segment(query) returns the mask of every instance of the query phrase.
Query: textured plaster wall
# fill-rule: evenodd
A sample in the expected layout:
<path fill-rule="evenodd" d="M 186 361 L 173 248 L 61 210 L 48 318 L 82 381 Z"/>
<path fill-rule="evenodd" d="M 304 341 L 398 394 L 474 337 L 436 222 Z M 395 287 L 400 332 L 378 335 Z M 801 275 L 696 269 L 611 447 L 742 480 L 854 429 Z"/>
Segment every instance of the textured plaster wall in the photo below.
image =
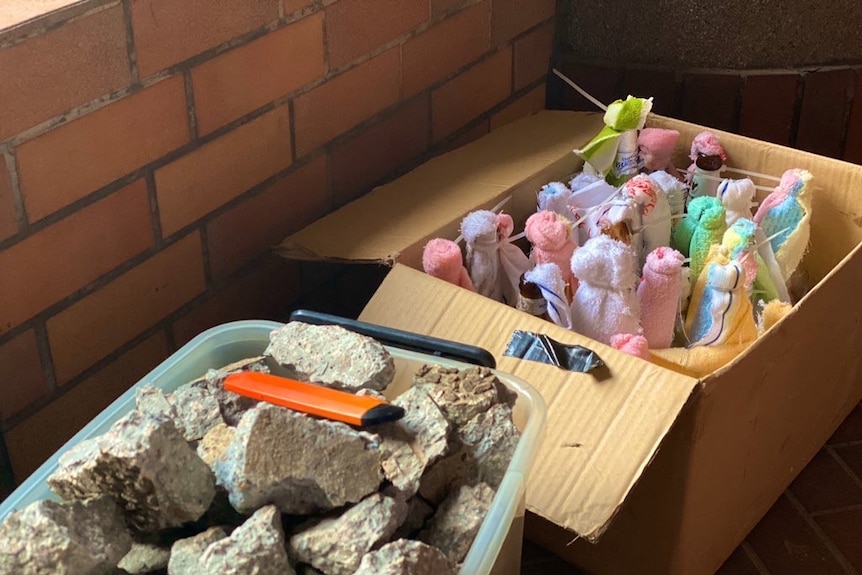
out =
<path fill-rule="evenodd" d="M 612 64 L 708 68 L 754 69 L 816 66 L 862 63 L 862 0 L 730 0 L 726 1 L 668 0 L 596 0 L 592 2 L 558 0 L 559 17 L 557 21 L 559 48 L 580 60 Z"/>

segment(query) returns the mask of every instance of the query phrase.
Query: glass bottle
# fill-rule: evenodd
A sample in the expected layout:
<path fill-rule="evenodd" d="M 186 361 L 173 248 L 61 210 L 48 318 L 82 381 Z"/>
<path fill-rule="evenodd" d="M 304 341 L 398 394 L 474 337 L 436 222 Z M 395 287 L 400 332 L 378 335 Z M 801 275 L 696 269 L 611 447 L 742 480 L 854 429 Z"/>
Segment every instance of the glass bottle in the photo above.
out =
<path fill-rule="evenodd" d="M 539 287 L 535 284 L 526 280 L 525 274 L 522 274 L 519 282 L 519 295 L 516 307 L 519 310 L 549 321 L 552 321 L 547 311 L 548 305 L 546 300 L 545 300 Z"/>

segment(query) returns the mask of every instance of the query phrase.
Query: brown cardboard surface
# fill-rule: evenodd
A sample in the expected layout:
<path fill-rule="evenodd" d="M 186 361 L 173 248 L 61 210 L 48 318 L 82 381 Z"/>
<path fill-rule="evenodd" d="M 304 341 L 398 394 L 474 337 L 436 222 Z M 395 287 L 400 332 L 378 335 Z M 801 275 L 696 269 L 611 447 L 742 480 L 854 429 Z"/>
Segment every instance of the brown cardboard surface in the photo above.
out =
<path fill-rule="evenodd" d="M 539 390 L 548 405 L 547 433 L 532 473 L 535 478 L 527 492 L 527 509 L 590 539 L 599 537 L 646 466 L 697 384 L 695 379 L 673 373 L 557 326 L 402 265 L 396 264 L 361 315 L 361 320 L 460 342 L 478 344 L 494 354 L 501 370 L 523 378 Z M 563 343 L 587 346 L 599 354 L 609 368 L 598 375 L 575 374 L 553 366 L 503 356 L 509 339 L 516 328 L 544 333 Z"/>
<path fill-rule="evenodd" d="M 461 218 L 471 210 L 491 206 L 511 195 L 506 208 L 520 225 L 535 206 L 535 193 L 543 183 L 565 177 L 579 166 L 571 150 L 586 143 L 600 127 L 600 115 L 545 111 L 512 124 L 468 146 L 437 159 L 284 241 L 281 253 L 350 259 L 361 253 L 363 261 L 399 261 L 360 317 L 364 320 L 486 347 L 498 357 L 500 368 L 524 378 L 540 390 L 550 408 L 547 435 L 528 488 L 526 536 L 595 573 L 712 573 L 774 502 L 862 396 L 862 303 L 855 297 L 862 278 L 862 167 L 718 131 L 732 166 L 778 176 L 788 168 L 806 168 L 814 174 L 810 248 L 801 268 L 811 289 L 786 317 L 729 363 L 695 370 L 687 368 L 681 350 L 657 350 L 652 363 L 626 356 L 600 344 L 417 272 L 422 245 L 433 236 L 455 238 Z M 562 372 L 556 368 L 500 357 L 513 328 L 542 331 L 563 342 L 584 344 L 597 352 L 611 367 L 602 379 Z M 683 169 L 689 164 L 687 144 L 703 127 L 651 114 L 647 125 L 677 129 L 682 133 L 674 162 Z M 354 224 L 367 218 L 376 222 L 370 240 Z M 527 162 L 501 161 L 506 151 L 530 155 Z M 403 211 L 411 223 L 404 225 L 390 215 Z"/>
<path fill-rule="evenodd" d="M 537 189 L 551 178 L 573 172 L 578 162 L 571 149 L 587 142 L 602 126 L 601 116 L 594 114 L 559 112 L 542 112 L 531 117 L 529 122 L 520 121 L 503 127 L 464 147 L 431 160 L 395 181 L 380 187 L 286 239 L 275 250 L 289 259 L 392 263 L 396 260 L 416 266 L 421 257 L 419 249 L 428 239 L 438 236 L 456 238 L 461 218 L 478 207 L 492 208 L 514 188 Z"/>

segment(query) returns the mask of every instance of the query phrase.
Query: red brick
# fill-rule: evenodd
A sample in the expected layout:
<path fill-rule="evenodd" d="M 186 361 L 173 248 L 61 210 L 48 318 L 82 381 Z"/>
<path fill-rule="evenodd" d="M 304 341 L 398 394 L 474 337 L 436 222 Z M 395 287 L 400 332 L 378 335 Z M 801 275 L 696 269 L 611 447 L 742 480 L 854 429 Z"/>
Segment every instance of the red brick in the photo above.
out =
<path fill-rule="evenodd" d="M 839 550 L 857 571 L 862 571 L 862 510 L 856 509 L 817 517 L 817 522 L 824 531 L 835 544 Z"/>
<path fill-rule="evenodd" d="M 608 104 L 619 97 L 616 87 L 619 75 L 618 69 L 588 65 L 571 62 L 564 62 L 561 66 L 561 72 L 568 78 L 601 102 Z M 576 111 L 600 112 L 600 110 L 591 102 L 582 96 L 562 80 L 554 75 L 550 78 L 549 90 L 551 98 L 551 102 L 555 108 Z"/>
<path fill-rule="evenodd" d="M 289 118 L 287 107 L 281 106 L 245 124 L 156 171 L 155 178 L 162 230 L 165 237 L 170 235 L 286 168 L 292 163 Z"/>
<path fill-rule="evenodd" d="M 770 572 L 785 575 L 839 575 L 845 573 L 839 563 L 833 558 L 828 549 L 787 498 L 782 496 L 749 535 L 747 539 L 758 556 Z"/>
<path fill-rule="evenodd" d="M 90 295 L 72 305 L 48 320 L 47 327 L 56 376 L 59 382 L 66 382 L 123 344 L 129 341 L 202 292 L 205 284 L 200 237 L 195 232 L 172 245 Z"/>
<path fill-rule="evenodd" d="M 31 329 L 0 345 L 0 372 L 3 376 L 0 386 L 0 420 L 6 420 L 46 394 L 48 390 L 44 379 L 35 332 Z"/>
<path fill-rule="evenodd" d="M 491 4 L 489 0 L 475 5 L 430 28 L 424 32 L 407 41 L 402 48 L 402 77 L 404 96 L 409 97 L 455 72 L 472 61 L 478 59 L 489 47 L 490 22 L 489 17 Z"/>
<path fill-rule="evenodd" d="M 523 2 L 518 0 L 494 0 L 492 9 L 491 40 L 493 46 L 497 46 L 502 44 L 540 23 L 552 18 L 555 13 L 555 0 L 536 0 L 525 6 Z"/>
<path fill-rule="evenodd" d="M 252 271 L 230 281 L 202 304 L 174 322 L 172 327 L 175 344 L 179 346 L 211 327 L 232 321 L 246 319 L 260 319 L 279 320 L 278 314 L 284 311 L 299 295 L 300 280 L 297 265 L 282 258 L 273 255 Z"/>
<path fill-rule="evenodd" d="M 545 109 L 546 93 L 545 85 L 542 84 L 516 100 L 495 114 L 490 117 L 490 128 L 493 130 L 526 116 L 539 111 Z"/>
<path fill-rule="evenodd" d="M 17 218 L 12 186 L 11 177 L 7 165 L 5 155 L 0 154 L 0 241 L 13 235 L 18 232 Z"/>
<path fill-rule="evenodd" d="M 393 39 L 412 30 L 427 20 L 429 13 L 429 0 L 341 0 L 326 8 L 326 30 L 328 46 L 328 60 L 331 68 L 337 69 Z"/>
<path fill-rule="evenodd" d="M 789 145 L 799 79 L 799 75 L 766 75 L 762 76 L 748 76 L 745 81 L 739 125 L 739 133 L 750 137 L 783 145 Z"/>
<path fill-rule="evenodd" d="M 426 151 L 429 144 L 429 106 L 427 94 L 404 105 L 382 121 L 368 128 L 348 141 L 332 150 L 332 186 L 334 203 L 336 207 L 346 204 L 368 190 L 373 185 L 395 170 Z"/>
<path fill-rule="evenodd" d="M 16 478 L 20 483 L 24 480 L 76 433 L 98 415 L 118 397 L 167 357 L 168 352 L 165 332 L 158 332 L 125 353 L 13 428 L 4 434 Z"/>
<path fill-rule="evenodd" d="M 625 69 L 622 74 L 619 90 L 615 93 L 615 98 L 624 98 L 629 95 L 638 97 L 653 98 L 653 112 L 664 115 L 675 116 L 676 88 L 675 73 L 670 71 Z"/>
<path fill-rule="evenodd" d="M 760 575 L 760 572 L 745 552 L 742 547 L 738 547 L 718 570 L 715 575 Z"/>
<path fill-rule="evenodd" d="M 852 70 L 836 70 L 832 71 L 809 73 L 804 78 L 804 86 L 795 147 L 808 151 L 834 158 L 841 158 L 849 90 L 854 79 Z"/>
<path fill-rule="evenodd" d="M 432 17 L 437 17 L 442 15 L 462 8 L 471 3 L 472 0 L 431 0 L 430 7 Z"/>
<path fill-rule="evenodd" d="M 433 141 L 438 142 L 459 128 L 507 98 L 511 92 L 512 68 L 512 47 L 508 46 L 484 61 L 456 77 L 432 93 L 432 122 Z"/>
<path fill-rule="evenodd" d="M 258 194 L 245 200 L 210 222 L 207 226 L 210 265 L 213 278 L 220 279 L 231 274 L 249 261 L 269 251 L 288 235 L 302 228 L 330 211 L 332 202 L 327 187 L 327 167 L 324 155 L 274 184 Z"/>
<path fill-rule="evenodd" d="M 150 208 L 145 184 L 141 179 L 132 184 L 44 229 L 0 253 L 0 277 L 5 278 L 0 284 L 0 332 L 8 330 L 69 295 L 151 246 L 153 242 Z"/>
<path fill-rule="evenodd" d="M 855 441 L 862 441 L 862 404 L 857 404 L 828 441 L 827 444 L 840 444 Z"/>
<path fill-rule="evenodd" d="M 514 87 L 516 91 L 549 74 L 554 35 L 554 22 L 549 22 L 526 36 L 516 41 L 514 47 Z"/>
<path fill-rule="evenodd" d="M 126 86 L 131 80 L 128 59 L 122 6 L 116 6 L 68 23 L 48 33 L 0 50 L 0 68 L 3 78 L 0 86 L 0 141 L 85 103 Z"/>
<path fill-rule="evenodd" d="M 279 0 L 141 0 L 131 0 L 131 11 L 140 77 L 145 77 L 226 42 L 235 37 L 249 32 L 277 19 L 279 11 Z"/>
<path fill-rule="evenodd" d="M 205 134 L 231 121 L 287 94 L 321 77 L 324 72 L 322 13 L 318 12 L 284 28 L 275 31 L 255 41 L 237 48 L 204 63 L 192 70 L 192 79 L 195 97 L 195 107 L 199 132 Z"/>
<path fill-rule="evenodd" d="M 862 164 L 862 71 L 857 70 L 853 104 L 849 120 L 848 132 L 844 152 L 843 159 L 847 161 Z"/>
<path fill-rule="evenodd" d="M 314 4 L 314 0 L 283 0 L 283 10 L 285 14 L 291 14 L 297 12 Z"/>
<path fill-rule="evenodd" d="M 181 76 L 175 76 L 46 133 L 18 147 L 17 152 L 20 184 L 28 217 L 32 221 L 36 221 L 147 164 L 186 143 L 189 137 L 183 82 Z"/>
<path fill-rule="evenodd" d="M 791 490 L 808 512 L 816 512 L 830 509 L 834 509 L 862 503 L 862 489 L 826 449 L 820 451 L 802 471 L 791 486 Z"/>
<path fill-rule="evenodd" d="M 400 50 L 396 47 L 332 79 L 297 98 L 294 102 L 295 130 L 297 157 L 302 157 L 358 124 L 397 102 L 400 96 Z"/>
<path fill-rule="evenodd" d="M 682 104 L 680 113 L 681 119 L 716 129 L 730 131 L 735 131 L 737 123 L 737 105 L 741 84 L 740 76 L 733 74 L 692 74 L 686 76 L 684 80 Z"/>

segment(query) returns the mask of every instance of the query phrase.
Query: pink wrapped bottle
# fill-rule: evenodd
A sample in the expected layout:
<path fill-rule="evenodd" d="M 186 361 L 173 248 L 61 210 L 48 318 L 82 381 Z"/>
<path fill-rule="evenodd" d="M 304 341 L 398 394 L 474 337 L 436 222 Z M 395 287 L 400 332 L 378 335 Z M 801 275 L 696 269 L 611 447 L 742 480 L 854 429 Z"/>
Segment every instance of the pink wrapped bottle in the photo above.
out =
<path fill-rule="evenodd" d="M 647 255 L 641 283 L 638 287 L 637 293 L 641 310 L 641 327 L 651 349 L 662 349 L 671 347 L 674 335 L 674 326 L 679 309 L 680 291 L 680 276 L 684 259 L 681 253 L 668 247 L 658 247 Z"/>

